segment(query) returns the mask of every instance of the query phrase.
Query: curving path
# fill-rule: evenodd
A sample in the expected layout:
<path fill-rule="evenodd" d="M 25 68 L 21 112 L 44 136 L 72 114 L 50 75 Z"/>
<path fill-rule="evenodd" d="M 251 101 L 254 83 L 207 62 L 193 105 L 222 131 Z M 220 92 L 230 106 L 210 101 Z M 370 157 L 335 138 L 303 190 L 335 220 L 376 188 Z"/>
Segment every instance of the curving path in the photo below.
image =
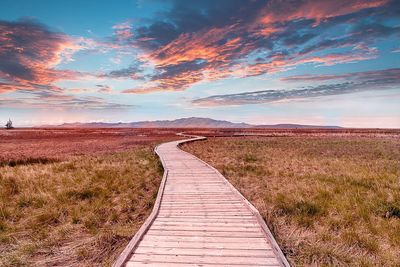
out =
<path fill-rule="evenodd" d="M 201 136 L 189 139 L 165 143 L 157 147 L 156 151 L 162 162 L 165 171 L 154 208 L 150 216 L 127 246 L 113 266 L 205 266 L 290 266 L 257 210 L 214 168 L 196 157 L 178 148 L 179 144 L 190 141 L 205 139 Z"/>

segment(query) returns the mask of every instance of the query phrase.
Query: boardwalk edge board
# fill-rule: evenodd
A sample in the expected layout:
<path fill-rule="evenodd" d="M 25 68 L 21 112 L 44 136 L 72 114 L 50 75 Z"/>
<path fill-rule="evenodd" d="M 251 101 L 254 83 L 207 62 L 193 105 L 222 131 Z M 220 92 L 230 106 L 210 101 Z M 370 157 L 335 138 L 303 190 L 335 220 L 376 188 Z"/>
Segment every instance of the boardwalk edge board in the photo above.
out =
<path fill-rule="evenodd" d="M 168 174 L 168 170 L 167 170 L 164 162 L 160 156 L 160 159 L 164 169 L 162 180 L 158 192 L 154 206 L 151 213 L 144 223 L 139 229 L 119 256 L 112 266 L 113 267 L 120 267 L 125 265 L 132 253 L 136 248 L 140 241 L 146 233 L 154 221 L 158 214 L 160 209 L 161 204 L 161 200 L 163 195 Z M 158 146 L 156 146 L 154 150 L 156 154 Z"/>
<path fill-rule="evenodd" d="M 164 173 L 163 176 L 154 206 L 151 213 L 144 223 L 137 232 L 119 256 L 112 266 L 117 267 L 125 266 L 143 238 L 146 234 L 159 214 L 161 206 L 161 201 L 164 194 L 169 171 L 166 164 L 158 151 L 158 147 L 163 144 L 160 144 L 153 150 L 159 157 L 164 169 Z M 180 149 L 183 152 L 197 159 L 208 167 L 225 182 L 232 191 L 235 194 L 240 198 L 254 216 L 269 242 L 274 253 L 277 259 L 282 266 L 289 267 L 290 265 L 280 248 L 268 227 L 264 220 L 256 208 L 215 168 L 202 160 L 187 152 Z M 196 136 L 179 133 L 178 135 L 192 138 L 178 141 L 177 147 L 180 148 L 181 144 L 202 140 L 206 140 L 206 137 Z"/>

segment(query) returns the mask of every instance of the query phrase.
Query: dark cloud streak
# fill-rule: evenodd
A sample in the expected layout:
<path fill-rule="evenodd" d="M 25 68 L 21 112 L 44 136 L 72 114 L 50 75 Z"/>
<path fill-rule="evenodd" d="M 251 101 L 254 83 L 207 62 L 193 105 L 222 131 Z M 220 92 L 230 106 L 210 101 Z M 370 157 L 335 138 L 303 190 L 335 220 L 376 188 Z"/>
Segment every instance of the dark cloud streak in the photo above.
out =
<path fill-rule="evenodd" d="M 81 97 L 77 97 L 72 95 L 68 95 L 51 91 L 28 91 L 29 96 L 22 96 L 17 99 L 14 98 L 0 97 L 0 107 L 9 108 L 21 108 L 25 109 L 29 108 L 42 109 L 55 109 L 78 110 L 121 110 L 136 107 L 133 105 L 122 104 L 116 103 L 111 103 L 107 101 L 102 98 L 90 96 Z"/>
<path fill-rule="evenodd" d="M 371 90 L 394 89 L 398 89 L 400 85 L 400 69 L 396 69 L 351 73 L 339 75 L 305 75 L 285 78 L 284 81 L 321 81 L 346 79 L 346 81 L 339 81 L 335 83 L 317 85 L 313 86 L 309 86 L 291 90 L 269 90 L 241 93 L 237 94 L 217 95 L 193 100 L 192 103 L 201 106 L 218 106 L 231 105 L 254 104 L 275 102 L 280 101 L 304 99 L 310 98 L 345 94 Z"/>

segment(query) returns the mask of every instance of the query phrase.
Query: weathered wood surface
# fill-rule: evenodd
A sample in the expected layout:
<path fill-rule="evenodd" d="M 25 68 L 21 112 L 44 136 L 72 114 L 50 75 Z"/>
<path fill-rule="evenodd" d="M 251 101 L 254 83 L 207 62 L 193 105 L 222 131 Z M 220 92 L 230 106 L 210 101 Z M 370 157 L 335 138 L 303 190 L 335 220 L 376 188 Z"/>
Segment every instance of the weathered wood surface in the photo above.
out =
<path fill-rule="evenodd" d="M 198 137 L 186 140 L 164 143 L 156 148 L 156 152 L 162 161 L 165 171 L 155 206 L 152 213 L 121 255 L 114 266 L 240 266 L 289 266 L 289 265 L 257 210 L 219 173 L 214 168 L 192 155 L 179 149 L 178 145 L 186 141 L 203 139 Z"/>

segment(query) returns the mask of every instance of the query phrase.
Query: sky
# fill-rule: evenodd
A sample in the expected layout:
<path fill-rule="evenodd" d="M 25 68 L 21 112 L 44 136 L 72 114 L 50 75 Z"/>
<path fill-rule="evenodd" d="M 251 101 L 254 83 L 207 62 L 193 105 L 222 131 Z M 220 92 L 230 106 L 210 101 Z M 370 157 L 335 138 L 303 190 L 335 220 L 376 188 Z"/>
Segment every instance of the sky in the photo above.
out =
<path fill-rule="evenodd" d="M 0 123 L 12 118 L 15 126 L 32 126 L 73 122 L 124 122 L 172 119 L 187 117 L 204 117 L 256 124 L 292 123 L 318 125 L 337 125 L 347 127 L 400 128 L 400 0 L 388 0 L 289 0 L 184 0 L 60 1 L 2 0 L 0 11 Z"/>

